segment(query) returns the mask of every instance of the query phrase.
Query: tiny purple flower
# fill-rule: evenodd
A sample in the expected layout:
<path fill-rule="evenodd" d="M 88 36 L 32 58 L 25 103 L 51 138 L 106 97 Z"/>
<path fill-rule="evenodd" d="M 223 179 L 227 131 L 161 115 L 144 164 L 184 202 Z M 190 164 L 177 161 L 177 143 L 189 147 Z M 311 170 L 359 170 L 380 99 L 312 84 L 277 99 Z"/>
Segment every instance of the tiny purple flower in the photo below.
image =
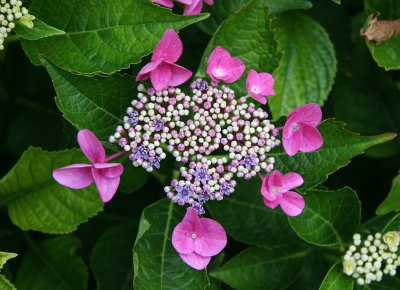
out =
<path fill-rule="evenodd" d="M 203 80 L 201 81 L 196 83 L 197 90 L 198 88 L 199 90 L 205 92 L 203 91 L 207 91 L 209 86 L 208 85 L 207 81 Z"/>
<path fill-rule="evenodd" d="M 244 159 L 240 161 L 240 164 L 245 165 L 247 170 L 251 169 L 251 166 L 253 166 L 257 165 L 257 163 L 255 159 L 255 156 L 253 155 L 247 155 L 243 158 Z"/>
<path fill-rule="evenodd" d="M 160 169 L 160 158 L 157 156 L 153 156 L 155 157 L 151 157 L 149 160 L 149 165 L 152 167 L 156 167 L 154 168 Z"/>
<path fill-rule="evenodd" d="M 136 160 L 141 158 L 148 159 L 149 157 L 149 149 L 146 147 L 142 145 L 139 147 L 138 147 L 135 153 L 134 158 Z"/>
<path fill-rule="evenodd" d="M 194 172 L 195 180 L 201 182 L 204 186 L 207 182 L 207 181 L 211 179 L 211 176 L 207 174 L 207 170 L 202 168 L 196 168 L 196 172 Z"/>
<path fill-rule="evenodd" d="M 230 195 L 232 193 L 232 189 L 233 189 L 232 185 L 226 182 L 222 184 L 220 188 L 220 193 L 223 195 Z"/>
<path fill-rule="evenodd" d="M 152 123 L 152 125 L 154 128 L 154 130 L 158 132 L 158 131 L 162 131 L 164 129 L 165 125 L 163 120 L 159 119 L 155 119 Z"/>

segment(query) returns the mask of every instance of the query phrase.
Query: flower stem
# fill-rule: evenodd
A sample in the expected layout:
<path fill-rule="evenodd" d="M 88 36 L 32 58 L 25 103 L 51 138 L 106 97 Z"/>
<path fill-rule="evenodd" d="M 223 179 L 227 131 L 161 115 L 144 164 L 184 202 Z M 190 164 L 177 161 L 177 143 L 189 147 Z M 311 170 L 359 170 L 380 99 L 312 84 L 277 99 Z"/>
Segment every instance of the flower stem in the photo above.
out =
<path fill-rule="evenodd" d="M 10 35 L 5 39 L 6 43 L 8 43 L 17 42 L 21 40 L 21 36 L 16 34 L 12 34 L 14 35 Z"/>
<path fill-rule="evenodd" d="M 128 152 L 126 151 L 122 151 L 118 152 L 106 158 L 106 162 L 108 162 Z"/>

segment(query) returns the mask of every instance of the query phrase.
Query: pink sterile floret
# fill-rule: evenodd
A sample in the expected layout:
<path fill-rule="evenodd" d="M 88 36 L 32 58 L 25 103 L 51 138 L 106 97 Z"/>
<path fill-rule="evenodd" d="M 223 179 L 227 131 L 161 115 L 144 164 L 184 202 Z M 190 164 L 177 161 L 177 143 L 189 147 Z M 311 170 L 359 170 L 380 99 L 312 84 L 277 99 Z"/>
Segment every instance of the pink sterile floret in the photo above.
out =
<path fill-rule="evenodd" d="M 301 195 L 295 192 L 289 191 L 292 189 L 303 184 L 303 178 L 299 174 L 295 173 L 289 173 L 283 176 L 278 170 L 274 170 L 269 176 L 262 177 L 262 182 L 261 193 L 264 198 L 264 202 L 266 206 L 273 209 L 280 205 L 282 209 L 287 215 L 292 216 L 296 216 L 300 214 L 304 208 L 305 204 L 304 199 Z"/>
<path fill-rule="evenodd" d="M 274 79 L 272 75 L 268 73 L 263 72 L 258 74 L 255 70 L 250 70 L 247 79 L 246 84 L 246 88 L 251 97 L 255 100 L 263 104 L 267 104 L 267 100 L 266 96 L 271 96 L 275 94 L 273 86 L 274 86 Z"/>
<path fill-rule="evenodd" d="M 144 66 L 139 73 L 136 80 L 139 81 L 151 79 L 152 84 L 157 91 L 164 89 L 168 86 L 177 86 L 187 81 L 192 76 L 192 72 L 185 68 L 175 64 L 175 63 L 181 56 L 183 49 L 183 45 L 177 33 L 171 29 L 167 29 L 165 33 L 157 45 L 152 55 L 151 62 Z"/>
<path fill-rule="evenodd" d="M 92 163 L 93 164 L 76 164 L 53 170 L 53 178 L 60 184 L 73 189 L 81 189 L 86 187 L 95 182 L 101 198 L 104 202 L 110 201 L 116 192 L 120 182 L 120 177 L 124 170 L 122 165 L 118 163 L 107 163 L 105 151 L 101 143 L 92 132 L 86 129 L 78 131 L 78 142 L 83 152 Z"/>
<path fill-rule="evenodd" d="M 213 51 L 210 56 L 208 60 L 207 67 L 207 74 L 211 77 L 213 81 L 217 82 L 221 80 L 227 83 L 232 83 L 239 79 L 242 75 L 245 69 L 245 66 L 241 60 L 237 58 L 232 57 L 227 50 L 220 46 L 217 46 Z"/>
<path fill-rule="evenodd" d="M 202 8 L 203 4 L 203 0 L 186 0 L 184 1 L 188 3 L 183 3 L 182 1 L 178 1 L 184 4 L 185 4 L 184 13 L 182 14 L 187 15 L 193 15 L 201 13 Z M 204 0 L 208 5 L 212 5 L 214 4 L 214 0 Z"/>
<path fill-rule="evenodd" d="M 174 4 L 172 0 L 153 0 L 153 2 L 166 7 L 171 8 L 175 5 Z"/>
<path fill-rule="evenodd" d="M 321 121 L 322 117 L 322 112 L 320 107 L 316 104 L 310 103 L 312 104 L 306 104 L 295 109 L 287 116 L 287 120 L 284 126 L 282 140 L 283 146 L 286 152 L 290 156 L 295 155 L 298 151 L 305 152 L 311 152 L 320 148 L 323 144 L 323 140 L 321 134 L 316 128 Z"/>
<path fill-rule="evenodd" d="M 204 269 L 210 261 L 212 256 L 219 254 L 223 250 L 227 243 L 227 237 L 225 231 L 219 223 L 209 218 L 199 218 L 196 210 L 192 208 L 188 208 L 185 216 L 181 223 L 176 226 L 172 234 L 172 244 L 184 262 L 193 268 L 199 270 Z"/>

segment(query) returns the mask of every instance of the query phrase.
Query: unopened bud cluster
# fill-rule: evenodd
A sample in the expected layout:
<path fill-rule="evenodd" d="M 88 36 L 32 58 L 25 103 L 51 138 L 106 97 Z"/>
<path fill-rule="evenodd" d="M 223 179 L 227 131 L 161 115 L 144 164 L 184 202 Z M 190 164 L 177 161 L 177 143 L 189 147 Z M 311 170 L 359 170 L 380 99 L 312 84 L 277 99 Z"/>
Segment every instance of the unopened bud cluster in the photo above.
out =
<path fill-rule="evenodd" d="M 359 285 L 369 284 L 374 281 L 379 282 L 384 275 L 396 276 L 396 269 L 400 263 L 400 257 L 398 254 L 398 249 L 400 242 L 400 237 L 399 232 L 392 231 L 382 235 L 379 232 L 374 235 L 368 235 L 363 242 L 360 234 L 355 234 L 353 237 L 353 245 L 351 245 L 344 256 L 343 267 L 344 273 L 354 278 Z"/>
<path fill-rule="evenodd" d="M 160 163 L 166 156 L 166 151 L 170 152 L 176 160 L 184 164 L 180 171 L 183 179 L 179 181 L 174 179 L 165 190 L 169 198 L 180 205 L 188 204 L 196 209 L 200 213 L 204 213 L 203 204 L 208 200 L 222 200 L 224 196 L 233 193 L 236 183 L 232 177 L 250 179 L 262 170 L 269 172 L 273 171 L 274 158 L 266 156 L 270 150 L 281 143 L 277 138 L 278 131 L 268 120 L 268 113 L 250 103 L 244 97 L 238 98 L 233 90 L 225 86 L 219 88 L 214 84 L 209 85 L 205 80 L 198 79 L 190 85 L 192 92 L 191 96 L 185 94 L 178 88 L 171 87 L 161 91 L 156 91 L 152 88 L 147 89 L 141 84 L 138 88 L 139 92 L 137 100 L 132 101 L 132 107 L 127 108 L 123 126 L 117 126 L 116 132 L 109 138 L 109 142 L 116 142 L 125 150 L 131 152 L 130 157 L 134 166 L 141 166 L 150 172 L 155 168 L 159 169 Z M 219 157 L 210 154 L 224 155 Z"/>
<path fill-rule="evenodd" d="M 15 27 L 15 21 L 18 20 L 22 21 L 23 23 L 30 18 L 30 24 L 33 19 L 26 8 L 22 6 L 22 1 L 12 0 L 6 1 L 8 0 L 0 0 L 0 24 L 1 22 L 0 31 L 0 50 L 4 50 L 4 40 L 11 32 Z"/>

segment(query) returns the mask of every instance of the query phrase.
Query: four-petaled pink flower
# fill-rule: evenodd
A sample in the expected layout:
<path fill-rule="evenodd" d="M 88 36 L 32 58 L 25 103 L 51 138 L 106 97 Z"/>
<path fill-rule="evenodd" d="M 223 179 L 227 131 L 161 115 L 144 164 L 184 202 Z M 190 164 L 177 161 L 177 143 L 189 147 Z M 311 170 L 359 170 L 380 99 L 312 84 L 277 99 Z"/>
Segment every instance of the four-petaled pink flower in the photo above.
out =
<path fill-rule="evenodd" d="M 227 242 L 227 237 L 225 232 L 221 225 L 212 219 L 206 218 L 199 218 L 197 212 L 192 208 L 188 208 L 185 216 L 181 223 L 176 226 L 172 234 L 172 244 L 184 262 L 193 268 L 199 270 L 204 269 L 210 261 L 212 256 L 219 254 L 224 248 Z"/>
<path fill-rule="evenodd" d="M 116 192 L 120 182 L 120 177 L 124 170 L 122 165 L 118 163 L 107 163 L 105 151 L 101 143 L 91 131 L 85 129 L 78 132 L 78 142 L 83 152 L 92 163 L 93 164 L 76 164 L 53 170 L 53 178 L 60 184 L 73 189 L 81 189 L 86 187 L 95 182 L 101 198 L 104 202 L 110 201 Z"/>
<path fill-rule="evenodd" d="M 182 3 L 185 4 L 184 13 L 182 14 L 187 15 L 193 15 L 201 13 L 202 7 L 203 5 L 203 0 L 189 0 L 187 4 L 186 3 Z M 214 4 L 214 0 L 204 0 L 204 2 L 208 4 L 208 5 L 212 5 Z"/>
<path fill-rule="evenodd" d="M 305 204 L 304 199 L 301 195 L 295 192 L 289 191 L 298 186 L 300 186 L 303 182 L 303 178 L 299 174 L 295 173 L 289 173 L 283 176 L 278 170 L 274 170 L 270 175 L 264 177 L 260 176 L 262 180 L 261 194 L 264 198 L 264 202 L 267 207 L 274 209 L 279 205 L 286 214 L 290 216 L 296 216 L 300 214 L 304 208 Z"/>
<path fill-rule="evenodd" d="M 321 134 L 315 127 L 321 122 L 322 116 L 321 108 L 316 104 L 311 103 L 299 107 L 294 110 L 287 116 L 287 120 L 283 128 L 282 141 L 284 149 L 289 156 L 295 155 L 298 151 L 305 152 L 311 152 L 320 148 L 323 144 L 323 140 Z"/>
<path fill-rule="evenodd" d="M 227 50 L 220 46 L 217 46 L 213 51 L 210 56 L 208 60 L 207 67 L 207 74 L 211 77 L 213 81 L 217 82 L 221 80 L 227 83 L 233 83 L 241 77 L 245 70 L 245 66 L 241 60 L 237 58 L 232 57 Z"/>
<path fill-rule="evenodd" d="M 137 81 L 151 79 L 152 84 L 157 91 L 164 89 L 168 86 L 177 86 L 187 81 L 192 76 L 192 72 L 185 68 L 175 64 L 181 55 L 183 50 L 183 45 L 177 33 L 171 29 L 167 29 L 165 33 L 157 45 L 152 55 L 151 62 L 143 67 L 136 78 Z"/>
<path fill-rule="evenodd" d="M 273 86 L 274 86 L 274 79 L 272 75 L 268 73 L 262 72 L 263 73 L 258 73 L 254 70 L 251 69 L 249 72 L 246 83 L 246 88 L 251 97 L 262 104 L 266 104 L 267 100 L 266 96 L 271 96 L 275 94 Z"/>

